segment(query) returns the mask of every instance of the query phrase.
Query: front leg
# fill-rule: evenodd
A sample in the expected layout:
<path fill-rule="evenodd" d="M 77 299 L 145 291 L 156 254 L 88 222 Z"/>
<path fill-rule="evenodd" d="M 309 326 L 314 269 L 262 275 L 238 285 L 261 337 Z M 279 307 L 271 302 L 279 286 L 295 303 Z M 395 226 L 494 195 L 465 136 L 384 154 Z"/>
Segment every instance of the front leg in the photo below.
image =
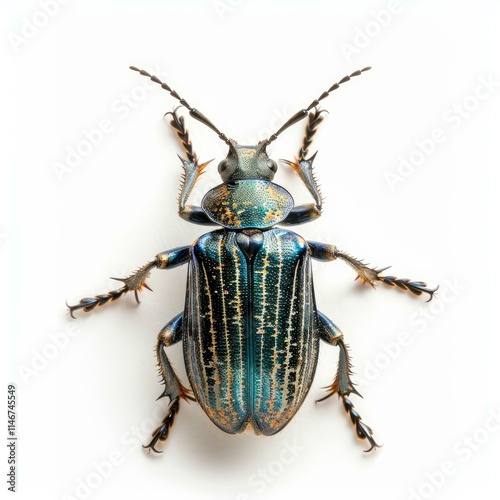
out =
<path fill-rule="evenodd" d="M 190 246 L 184 246 L 160 253 L 156 256 L 155 260 L 143 266 L 130 276 L 126 278 L 111 278 L 123 282 L 124 286 L 116 290 L 92 297 L 88 297 L 81 299 L 79 303 L 75 305 L 67 305 L 70 315 L 74 318 L 73 312 L 82 309 L 86 312 L 92 311 L 95 307 L 104 305 L 110 301 L 113 302 L 128 292 L 133 290 L 137 302 L 139 303 L 138 293 L 144 288 L 151 289 L 145 282 L 154 268 L 163 269 L 170 269 L 186 263 L 189 259 Z"/>
<path fill-rule="evenodd" d="M 281 223 L 285 225 L 297 225 L 306 223 L 311 222 L 320 217 L 321 213 L 321 209 L 314 203 L 309 203 L 311 204 L 306 204 L 295 206 Z"/>
<path fill-rule="evenodd" d="M 177 108 L 173 112 L 169 113 L 172 117 L 170 124 L 176 131 L 185 152 L 187 159 L 179 158 L 182 162 L 183 172 L 178 201 L 178 214 L 184 219 L 190 222 L 203 225 L 214 225 L 201 208 L 197 206 L 187 205 L 187 200 L 194 186 L 206 167 L 212 160 L 198 165 L 198 159 L 191 142 L 184 121 L 184 117 L 177 115 Z"/>
<path fill-rule="evenodd" d="M 283 223 L 290 225 L 294 225 L 309 222 L 317 218 L 321 215 L 322 205 L 322 197 L 313 169 L 313 163 L 316 156 L 317 152 L 307 158 L 309 148 L 317 129 L 323 118 L 321 114 L 325 111 L 321 111 L 316 108 L 308 114 L 308 121 L 304 138 L 297 158 L 294 161 L 280 160 L 284 163 L 292 167 L 310 192 L 314 200 L 315 204 L 307 204 L 294 207 Z"/>
<path fill-rule="evenodd" d="M 434 293 L 439 289 L 438 285 L 435 289 L 428 288 L 426 283 L 422 281 L 415 281 L 405 278 L 404 279 L 393 276 L 380 276 L 381 273 L 391 266 L 378 269 L 369 267 L 361 261 L 345 253 L 338 250 L 336 246 L 317 242 L 308 242 L 313 258 L 324 261 L 329 261 L 339 259 L 345 262 L 356 271 L 358 275 L 356 279 L 360 278 L 363 284 L 368 282 L 373 288 L 378 280 L 389 286 L 395 286 L 403 290 L 408 291 L 419 297 L 423 292 L 429 295 L 428 302 L 434 297 Z"/>

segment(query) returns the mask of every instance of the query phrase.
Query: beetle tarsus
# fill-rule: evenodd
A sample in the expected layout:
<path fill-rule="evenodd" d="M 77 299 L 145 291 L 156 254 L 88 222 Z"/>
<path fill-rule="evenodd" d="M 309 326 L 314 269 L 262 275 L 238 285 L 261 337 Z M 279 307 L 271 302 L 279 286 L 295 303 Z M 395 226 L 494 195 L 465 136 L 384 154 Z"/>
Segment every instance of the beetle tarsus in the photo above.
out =
<path fill-rule="evenodd" d="M 420 296 L 423 292 L 429 295 L 428 303 L 432 299 L 439 286 L 432 288 L 428 288 L 426 283 L 422 281 L 416 281 L 406 278 L 398 278 L 394 276 L 380 276 L 381 273 L 392 266 L 381 268 L 371 268 L 362 261 L 334 248 L 334 258 L 338 258 L 342 260 L 352 267 L 358 275 L 355 279 L 361 279 L 362 283 L 368 283 L 374 288 L 377 281 L 380 281 L 389 286 L 395 286 L 405 291 L 408 291 L 415 295 Z"/>
<path fill-rule="evenodd" d="M 162 453 L 161 450 L 156 449 L 155 445 L 156 445 L 158 441 L 164 442 L 168 437 L 169 431 L 173 424 L 175 417 L 179 410 L 179 397 L 173 399 L 169 405 L 167 412 L 167 416 L 163 420 L 162 424 L 158 428 L 153 431 L 151 441 L 147 445 L 143 445 L 143 448 L 147 449 L 148 451 L 152 450 L 156 453 Z"/>
<path fill-rule="evenodd" d="M 314 110 L 309 113 L 306 129 L 301 148 L 299 152 L 298 161 L 306 160 L 308 154 L 308 150 L 311 143 L 313 139 L 319 125 L 323 121 L 322 113 L 328 112 L 325 110 L 321 110 L 316 107 Z M 311 164 L 316 154 L 316 153 L 310 158 Z"/>
<path fill-rule="evenodd" d="M 122 282 L 126 285 L 116 290 L 115 290 L 93 297 L 88 297 L 81 299 L 79 303 L 75 305 L 70 305 L 66 302 L 70 314 L 72 318 L 76 319 L 73 313 L 78 310 L 82 309 L 86 312 L 90 312 L 96 307 L 104 305 L 110 301 L 112 302 L 118 299 L 128 292 L 133 290 L 137 303 L 140 303 L 138 296 L 138 292 L 145 288 L 152 291 L 150 287 L 146 284 L 146 280 L 149 276 L 151 270 L 157 266 L 157 261 L 152 261 L 142 267 L 132 275 L 126 278 L 110 278 Z"/>
<path fill-rule="evenodd" d="M 170 124 L 176 131 L 178 137 L 182 144 L 184 150 L 186 154 L 188 161 L 192 162 L 196 164 L 198 161 L 197 155 L 193 148 L 189 135 L 188 131 L 185 125 L 184 117 L 179 115 L 176 111 L 180 108 L 178 107 L 171 112 L 167 112 L 164 116 L 171 115 L 172 117 Z"/>
<path fill-rule="evenodd" d="M 353 404 L 346 395 L 339 394 L 342 398 L 345 411 L 348 413 L 352 422 L 355 426 L 357 436 L 361 439 L 367 439 L 370 444 L 370 448 L 363 451 L 368 452 L 374 450 L 382 446 L 377 444 L 373 437 L 371 428 L 363 422 L 360 415 L 354 408 Z"/>
<path fill-rule="evenodd" d="M 79 303 L 75 305 L 70 305 L 66 302 L 70 316 L 74 319 L 76 319 L 73 313 L 78 310 L 83 309 L 84 312 L 88 312 L 92 311 L 95 307 L 103 305 L 110 301 L 114 301 L 116 300 L 129 291 L 127 287 L 123 287 L 117 290 L 111 291 L 105 294 L 94 296 L 96 297 L 88 297 L 81 299 Z"/>
<path fill-rule="evenodd" d="M 427 287 L 427 283 L 420 281 L 415 281 L 405 278 L 404 279 L 393 276 L 379 276 L 377 279 L 387 285 L 392 286 L 396 286 L 405 291 L 409 291 L 415 295 L 420 296 L 423 292 L 429 295 L 427 302 L 430 302 L 434 297 L 435 292 L 438 290 L 439 286 L 432 289 Z"/>

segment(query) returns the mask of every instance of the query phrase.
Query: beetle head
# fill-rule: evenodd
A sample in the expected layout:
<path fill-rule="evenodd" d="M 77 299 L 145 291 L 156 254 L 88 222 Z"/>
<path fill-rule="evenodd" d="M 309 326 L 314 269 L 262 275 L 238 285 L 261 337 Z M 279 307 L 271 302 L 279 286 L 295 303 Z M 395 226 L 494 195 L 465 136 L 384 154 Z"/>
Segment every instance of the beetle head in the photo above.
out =
<path fill-rule="evenodd" d="M 236 141 L 228 138 L 229 151 L 227 157 L 220 162 L 218 169 L 222 179 L 223 183 L 207 192 L 201 201 L 201 207 L 210 220 L 223 227 L 236 230 L 247 229 L 265 229 L 283 221 L 294 207 L 294 200 L 288 191 L 272 182 L 277 169 L 277 164 L 268 157 L 266 150 L 267 142 L 262 141 L 255 146 L 248 146 L 238 145 Z"/>
<path fill-rule="evenodd" d="M 230 139 L 230 148 L 227 157 L 219 163 L 218 170 L 223 182 L 229 182 L 244 179 L 259 179 L 271 181 L 274 177 L 277 170 L 277 165 L 275 161 L 270 159 L 266 151 L 266 142 L 261 142 L 255 146 L 248 146 L 238 145 L 235 141 Z"/>

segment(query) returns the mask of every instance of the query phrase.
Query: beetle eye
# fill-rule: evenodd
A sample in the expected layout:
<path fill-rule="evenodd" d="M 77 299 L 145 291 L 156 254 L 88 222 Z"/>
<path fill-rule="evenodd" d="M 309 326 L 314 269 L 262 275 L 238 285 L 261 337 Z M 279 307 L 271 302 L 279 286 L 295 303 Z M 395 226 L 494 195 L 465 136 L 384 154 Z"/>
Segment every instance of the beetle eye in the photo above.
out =
<path fill-rule="evenodd" d="M 277 170 L 277 164 L 274 160 L 270 159 L 268 159 L 266 163 L 267 167 L 273 172 L 275 173 Z"/>
<path fill-rule="evenodd" d="M 228 160 L 226 159 L 225 159 L 221 161 L 218 166 L 218 170 L 219 174 L 221 174 L 228 168 L 229 164 Z"/>

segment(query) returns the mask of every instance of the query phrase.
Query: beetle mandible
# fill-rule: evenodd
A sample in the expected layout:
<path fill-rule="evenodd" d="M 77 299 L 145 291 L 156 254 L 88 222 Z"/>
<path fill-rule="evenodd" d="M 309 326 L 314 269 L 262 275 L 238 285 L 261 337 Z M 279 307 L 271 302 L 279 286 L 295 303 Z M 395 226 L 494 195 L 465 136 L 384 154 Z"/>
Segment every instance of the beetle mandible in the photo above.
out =
<path fill-rule="evenodd" d="M 359 438 L 369 441 L 369 452 L 378 447 L 371 430 L 362 420 L 348 397 L 352 394 L 360 395 L 351 381 L 351 361 L 341 330 L 326 316 L 316 309 L 310 259 L 323 261 L 342 260 L 352 267 L 362 282 L 374 286 L 378 281 L 419 295 L 428 293 L 430 301 L 438 288 L 430 289 L 425 282 L 380 275 L 387 268 L 375 269 L 329 244 L 307 241 L 299 235 L 275 225 L 296 225 L 312 221 L 322 214 L 322 197 L 312 168 L 316 154 L 308 156 L 309 147 L 323 118 L 319 103 L 344 83 L 370 69 L 366 67 L 343 78 L 284 123 L 273 135 L 254 146 L 240 145 L 220 131 L 211 121 L 156 76 L 132 66 L 131 68 L 160 85 L 189 110 L 190 116 L 212 129 L 229 148 L 227 156 L 217 167 L 223 183 L 208 191 L 199 206 L 188 205 L 187 200 L 200 175 L 210 162 L 200 163 L 189 138 L 184 119 L 174 108 L 171 123 L 180 140 L 187 158 L 181 158 L 183 173 L 178 203 L 179 215 L 188 222 L 222 227 L 200 237 L 191 245 L 164 251 L 129 277 L 121 279 L 123 287 L 105 294 L 83 299 L 76 305 L 68 306 L 71 317 L 76 310 L 90 311 L 133 290 L 138 303 L 138 292 L 147 287 L 146 280 L 153 269 L 169 269 L 188 263 L 187 287 L 184 311 L 173 318 L 158 334 L 156 350 L 159 371 L 165 387 L 160 397 L 168 396 L 170 400 L 165 417 L 145 448 L 158 452 L 157 442 L 166 440 L 182 400 L 197 401 L 211 420 L 226 433 L 236 434 L 250 428 L 257 434 L 273 435 L 287 425 L 302 404 L 310 388 L 316 369 L 320 339 L 340 349 L 336 376 L 323 400 L 335 394 L 340 397 Z M 272 182 L 278 164 L 268 156 L 266 149 L 284 130 L 306 118 L 307 122 L 305 134 L 295 161 L 281 160 L 296 172 L 312 196 L 314 203 L 295 205 L 293 198 L 284 188 Z M 173 368 L 164 349 L 180 341 L 183 343 L 184 361 L 191 388 L 184 387 Z"/>

